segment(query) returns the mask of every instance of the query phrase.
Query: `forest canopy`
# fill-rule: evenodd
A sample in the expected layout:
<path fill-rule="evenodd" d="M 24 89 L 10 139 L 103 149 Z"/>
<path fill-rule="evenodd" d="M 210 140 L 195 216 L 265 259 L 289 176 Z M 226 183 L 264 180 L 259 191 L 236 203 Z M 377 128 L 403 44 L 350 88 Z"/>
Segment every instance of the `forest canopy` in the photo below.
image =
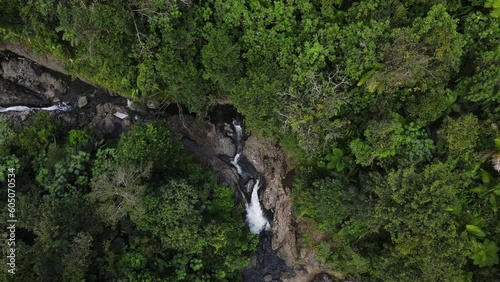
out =
<path fill-rule="evenodd" d="M 38 112 L 21 129 L 13 130 L 5 118 L 0 120 L 2 152 L 0 166 L 3 172 L 12 167 L 18 176 L 16 196 L 18 213 L 16 250 L 18 261 L 15 275 L 2 271 L 3 281 L 158 281 L 239 281 L 241 270 L 248 265 L 250 255 L 255 252 L 257 237 L 248 233 L 242 214 L 242 207 L 234 203 L 233 188 L 218 186 L 212 172 L 184 156 L 170 135 L 164 122 L 137 124 L 118 141 L 106 138 L 98 131 L 90 129 L 65 131 L 45 112 Z M 25 138 L 36 131 L 44 133 L 35 138 Z M 0 175 L 2 183 L 6 176 Z"/>
<path fill-rule="evenodd" d="M 354 1 L 330 0 L 227 1 L 85 0 L 56 1 L 34 0 L 0 0 L 0 35 L 2 40 L 21 42 L 36 51 L 49 54 L 64 62 L 67 71 L 141 103 L 153 99 L 182 104 L 202 117 L 220 100 L 228 98 L 243 116 L 253 134 L 272 138 L 280 143 L 294 161 L 296 174 L 292 189 L 296 222 L 308 227 L 300 242 L 315 250 L 324 263 L 333 270 L 368 281 L 492 281 L 500 279 L 498 252 L 500 241 L 499 207 L 500 203 L 500 0 L 449 0 L 427 1 L 372 0 Z M 31 163 L 29 172 L 37 182 L 27 183 L 23 203 L 46 213 L 42 220 L 27 217 L 25 228 L 41 239 L 21 251 L 34 258 L 25 266 L 40 274 L 50 264 L 57 268 L 50 273 L 83 277 L 94 251 L 99 253 L 103 275 L 144 281 L 167 269 L 175 270 L 176 280 L 188 281 L 201 270 L 209 279 L 228 279 L 244 262 L 237 255 L 247 251 L 249 239 L 236 228 L 232 216 L 212 222 L 205 219 L 218 215 L 218 197 L 229 196 L 212 181 L 196 192 L 200 179 L 187 174 L 201 175 L 202 168 L 195 165 L 170 167 L 161 161 L 167 157 L 153 154 L 160 150 L 170 158 L 177 156 L 176 145 L 153 125 L 139 126 L 116 144 L 102 149 L 93 147 L 91 137 L 75 137 L 86 132 L 71 132 L 66 143 L 55 146 L 49 137 L 58 130 L 45 121 L 36 119 L 45 131 L 34 131 L 27 125 L 21 132 L 10 133 L 3 124 L 0 133 L 19 137 L 16 147 L 1 141 L 4 164 Z M 96 226 L 82 222 L 77 209 L 66 216 L 80 219 L 65 228 L 50 231 L 56 213 L 73 207 L 75 200 L 83 206 L 93 201 L 98 205 Z M 177 199 L 187 203 L 212 199 L 213 208 L 182 205 L 175 211 L 164 204 Z M 117 181 L 126 181 L 124 192 L 133 198 L 126 201 L 108 194 Z M 163 218 L 164 212 L 181 221 L 176 212 L 188 213 L 190 229 Z M 181 253 L 154 254 L 158 250 L 145 248 L 147 239 Z M 61 255 L 35 258 L 37 248 L 46 248 L 69 257 L 63 260 Z M 115 226 L 131 234 L 127 244 L 117 231 L 106 226 Z M 160 171 L 174 171 L 174 176 L 160 183 Z M 90 247 L 95 236 L 102 236 L 102 245 Z M 132 162 L 122 161 L 137 146 Z M 133 179 L 149 180 L 148 188 Z M 231 261 L 230 268 L 219 268 L 224 261 Z M 160 234 L 166 228 L 177 231 L 172 234 Z M 42 158 L 55 165 L 45 168 Z M 119 204 L 125 208 L 116 213 L 113 209 Z M 229 237 L 221 242 L 217 233 Z"/>

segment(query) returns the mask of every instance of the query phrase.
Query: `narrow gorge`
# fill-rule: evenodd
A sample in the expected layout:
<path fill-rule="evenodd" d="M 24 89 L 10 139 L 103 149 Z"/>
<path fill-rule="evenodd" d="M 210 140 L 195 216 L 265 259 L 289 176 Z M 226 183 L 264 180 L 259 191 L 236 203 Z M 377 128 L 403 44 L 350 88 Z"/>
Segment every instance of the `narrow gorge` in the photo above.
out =
<path fill-rule="evenodd" d="M 88 84 L 78 79 L 74 80 L 56 71 L 49 69 L 15 53 L 5 50 L 0 53 L 0 116 L 6 116 L 19 126 L 35 111 L 50 111 L 69 129 L 91 126 L 116 139 L 138 121 L 146 121 L 160 118 L 167 120 L 172 136 L 183 144 L 185 152 L 193 155 L 197 161 L 209 167 L 218 177 L 218 182 L 222 185 L 235 188 L 235 198 L 243 203 L 246 219 L 250 232 L 259 235 L 259 242 L 255 255 L 250 264 L 242 273 L 243 281 L 331 281 L 332 277 L 322 272 L 327 270 L 315 259 L 315 255 L 297 247 L 296 228 L 292 214 L 290 187 L 286 187 L 283 182 L 288 172 L 285 152 L 272 141 L 257 137 L 245 131 L 244 118 L 231 104 L 220 104 L 210 112 L 207 119 L 201 119 L 189 114 L 182 114 L 182 105 L 165 105 L 151 100 L 143 105 L 135 105 L 125 98 Z M 59 64 L 49 58 L 42 58 L 25 50 L 15 49 L 25 56 L 44 62 L 48 68 Z"/>

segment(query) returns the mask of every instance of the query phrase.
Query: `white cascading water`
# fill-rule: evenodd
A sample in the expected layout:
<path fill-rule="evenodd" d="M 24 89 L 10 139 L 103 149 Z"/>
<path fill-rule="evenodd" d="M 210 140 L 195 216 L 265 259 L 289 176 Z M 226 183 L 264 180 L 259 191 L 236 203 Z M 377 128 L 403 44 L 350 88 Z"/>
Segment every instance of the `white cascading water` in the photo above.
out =
<path fill-rule="evenodd" d="M 36 107 L 18 106 L 14 106 L 5 108 L 4 107 L 0 107 L 0 113 L 12 111 L 22 112 L 24 111 L 35 110 L 54 111 L 66 111 L 70 110 L 70 107 L 65 103 L 61 103 L 63 104 L 59 104 L 48 107 L 44 107 L 40 108 Z"/>
<path fill-rule="evenodd" d="M 6 108 L 0 107 L 0 112 L 17 111 L 21 112 L 22 111 L 26 111 L 30 110 L 30 108 L 25 106 L 12 106 L 14 107 L 10 107 Z"/>
<path fill-rule="evenodd" d="M 264 214 L 258 195 L 258 191 L 261 187 L 259 179 L 258 181 L 257 179 L 252 189 L 252 192 L 250 202 L 248 202 L 242 192 L 242 194 L 245 205 L 247 220 L 249 227 L 251 233 L 255 234 L 259 234 L 263 229 L 270 230 L 270 225 Z M 243 133 L 243 130 L 240 124 L 237 124 L 233 119 L 233 125 L 236 132 L 236 136 L 237 148 L 240 148 L 240 144 Z M 237 150 L 236 154 L 231 162 L 232 165 L 237 169 L 238 175 L 242 176 L 242 167 L 238 163 L 241 157 L 242 153 Z"/>
<path fill-rule="evenodd" d="M 231 162 L 231 163 L 237 170 L 238 175 L 241 175 L 242 173 L 242 169 L 240 165 L 239 167 L 238 161 L 241 156 L 241 153 L 237 153 L 234 158 Z"/>
<path fill-rule="evenodd" d="M 237 124 L 237 122 L 233 120 L 233 124 L 235 128 L 237 136 L 238 143 L 241 139 L 242 133 L 243 132 L 242 128 L 240 124 Z"/>
<path fill-rule="evenodd" d="M 260 203 L 258 196 L 258 191 L 260 188 L 260 183 L 258 179 L 253 188 L 250 203 L 245 203 L 245 206 L 247 214 L 247 221 L 249 226 L 250 232 L 254 234 L 258 234 L 264 229 L 269 230 L 270 226 L 268 221 L 265 217 L 262 209 Z"/>

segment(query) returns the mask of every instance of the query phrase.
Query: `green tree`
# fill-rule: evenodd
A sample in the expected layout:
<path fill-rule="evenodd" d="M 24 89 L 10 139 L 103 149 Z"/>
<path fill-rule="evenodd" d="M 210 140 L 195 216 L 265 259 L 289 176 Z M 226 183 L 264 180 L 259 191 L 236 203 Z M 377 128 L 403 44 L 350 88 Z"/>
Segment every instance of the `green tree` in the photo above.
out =
<path fill-rule="evenodd" d="M 179 152 L 179 147 L 170 136 L 168 128 L 165 122 L 160 121 L 147 124 L 137 124 L 129 131 L 121 137 L 115 152 L 114 155 L 115 160 L 120 164 L 129 165 L 142 165 L 146 161 L 152 163 L 153 169 L 161 170 L 169 166 L 175 166 L 175 162 L 178 158 L 174 156 Z"/>
<path fill-rule="evenodd" d="M 497 74 L 500 70 L 500 68 L 497 63 L 500 57 L 500 50 L 497 43 L 500 39 L 500 24 L 498 20 L 479 12 L 475 12 L 469 14 L 465 20 L 464 27 L 464 34 L 467 41 L 466 49 L 468 56 L 465 67 L 466 75 L 460 77 L 457 87 L 457 92 L 469 102 L 478 103 L 484 108 L 483 112 L 487 115 L 494 118 L 500 116 L 498 105 L 500 102 L 498 91 L 500 84 Z"/>
<path fill-rule="evenodd" d="M 425 18 L 417 18 L 411 28 L 407 27 L 393 29 L 391 33 L 392 40 L 381 46 L 383 57 L 381 64 L 375 66 L 361 78 L 358 86 L 366 84 L 366 89 L 370 92 L 383 92 L 392 93 L 401 88 L 416 88 L 425 91 L 437 86 L 448 80 L 452 75 L 458 71 L 462 54 L 462 48 L 465 42 L 457 31 L 456 20 L 449 15 L 443 5 L 437 5 L 432 7 Z"/>
<path fill-rule="evenodd" d="M 201 252 L 205 241 L 199 232 L 203 219 L 201 210 L 196 206 L 201 206 L 206 199 L 200 198 L 204 191 L 197 191 L 194 187 L 183 181 L 176 181 L 172 180 L 166 185 L 161 187 L 158 192 L 160 196 L 146 196 L 144 199 L 144 212 L 135 212 L 132 219 L 138 226 L 142 230 L 148 231 L 160 238 L 164 247 L 181 251 L 185 253 L 197 253 Z"/>
<path fill-rule="evenodd" d="M 217 29 L 210 23 L 204 27 L 204 36 L 208 42 L 203 47 L 201 53 L 203 66 L 204 66 L 203 78 L 211 80 L 215 84 L 219 86 L 223 94 L 228 94 L 236 88 L 236 82 L 241 78 L 243 67 L 240 61 L 240 48 L 238 43 L 237 43 L 230 37 L 229 32 L 223 29 Z"/>
<path fill-rule="evenodd" d="M 71 1 L 58 3 L 57 10 L 58 25 L 55 31 L 60 32 L 62 39 L 68 42 L 73 52 L 68 60 L 66 68 L 74 73 L 77 73 L 112 91 L 131 95 L 133 86 L 136 79 L 136 74 L 130 56 L 132 43 L 134 38 L 132 32 L 132 12 L 129 8 L 118 1 L 112 1 L 108 3 L 104 1 Z"/>
<path fill-rule="evenodd" d="M 371 165 L 376 160 L 381 165 L 385 167 L 390 167 L 396 163 L 399 167 L 406 167 L 430 160 L 434 146 L 432 140 L 428 137 L 426 132 L 421 129 L 419 125 L 412 122 L 405 124 L 404 118 L 394 113 L 390 118 L 379 121 L 370 121 L 367 128 L 364 133 L 366 141 L 360 139 L 356 139 L 351 142 L 349 146 L 356 158 L 356 162 L 365 166 Z"/>
<path fill-rule="evenodd" d="M 469 254 L 469 240 L 465 234 L 460 234 L 451 214 L 445 211 L 448 207 L 459 206 L 463 181 L 459 173 L 453 171 L 449 164 L 436 163 L 428 166 L 421 172 L 412 167 L 391 172 L 388 176 L 386 182 L 376 187 L 375 191 L 379 198 L 375 206 L 376 216 L 381 222 L 384 229 L 390 233 L 393 245 L 389 247 L 389 255 L 385 262 L 381 261 L 382 267 L 378 273 L 383 280 L 411 281 L 416 277 L 423 281 L 433 281 L 437 276 L 443 281 L 466 281 L 468 276 L 464 270 L 466 259 Z M 400 268 L 396 271 L 396 266 Z"/>
<path fill-rule="evenodd" d="M 60 125 L 60 122 L 53 120 L 49 112 L 40 111 L 33 115 L 26 125 L 22 127 L 22 128 L 16 137 L 18 141 L 17 145 L 22 152 L 32 157 L 34 157 L 41 153 L 46 151 L 50 143 L 55 142 L 55 135 L 57 130 Z"/>
<path fill-rule="evenodd" d="M 479 139 L 480 125 L 478 118 L 472 114 L 466 114 L 468 115 L 462 116 L 455 120 L 449 117 L 444 120 L 442 127 L 438 132 L 440 139 L 444 141 L 449 157 L 459 160 L 463 160 L 468 163 L 478 158 L 475 154 L 475 148 Z"/>
<path fill-rule="evenodd" d="M 91 235 L 81 232 L 75 236 L 69 252 L 63 257 L 62 262 L 64 268 L 63 272 L 62 277 L 65 281 L 85 281 L 86 274 L 90 265 L 92 252 L 91 248 L 93 239 Z"/>

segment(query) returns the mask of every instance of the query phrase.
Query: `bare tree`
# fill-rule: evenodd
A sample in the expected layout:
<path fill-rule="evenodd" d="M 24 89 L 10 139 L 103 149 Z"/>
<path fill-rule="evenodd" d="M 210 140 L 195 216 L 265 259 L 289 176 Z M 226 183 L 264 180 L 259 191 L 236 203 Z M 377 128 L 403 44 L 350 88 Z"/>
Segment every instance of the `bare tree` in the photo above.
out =
<path fill-rule="evenodd" d="M 133 211 L 142 211 L 142 206 L 141 202 L 146 186 L 142 184 L 144 180 L 148 179 L 151 173 L 152 163 L 143 164 L 137 165 L 122 165 L 114 167 L 101 175 L 94 183 L 92 189 L 90 196 L 98 205 L 98 211 L 104 221 L 114 226 L 119 220 Z"/>

